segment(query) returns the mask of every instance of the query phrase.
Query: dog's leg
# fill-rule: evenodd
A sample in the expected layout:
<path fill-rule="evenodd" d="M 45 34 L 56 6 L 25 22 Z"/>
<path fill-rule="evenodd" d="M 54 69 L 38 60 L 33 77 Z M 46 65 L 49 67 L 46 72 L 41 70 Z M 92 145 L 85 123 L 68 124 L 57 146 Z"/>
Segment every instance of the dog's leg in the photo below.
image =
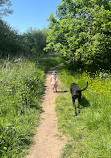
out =
<path fill-rule="evenodd" d="M 75 108 L 75 114 L 77 117 L 77 110 L 75 102 L 75 101 L 72 97 L 73 104 Z"/>
<path fill-rule="evenodd" d="M 80 102 L 81 98 L 78 98 L 78 108 L 80 108 Z"/>
<path fill-rule="evenodd" d="M 80 113 L 80 102 L 81 98 L 82 97 L 78 98 L 78 110 L 79 108 L 78 113 Z"/>

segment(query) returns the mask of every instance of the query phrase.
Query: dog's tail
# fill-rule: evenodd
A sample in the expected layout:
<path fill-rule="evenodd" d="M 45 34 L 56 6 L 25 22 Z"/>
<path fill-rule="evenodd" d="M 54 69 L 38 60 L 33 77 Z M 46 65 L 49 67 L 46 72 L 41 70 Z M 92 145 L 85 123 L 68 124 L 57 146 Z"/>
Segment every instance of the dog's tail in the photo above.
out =
<path fill-rule="evenodd" d="M 86 86 L 82 89 L 79 91 L 84 91 L 88 86 L 88 80 L 86 83 Z"/>

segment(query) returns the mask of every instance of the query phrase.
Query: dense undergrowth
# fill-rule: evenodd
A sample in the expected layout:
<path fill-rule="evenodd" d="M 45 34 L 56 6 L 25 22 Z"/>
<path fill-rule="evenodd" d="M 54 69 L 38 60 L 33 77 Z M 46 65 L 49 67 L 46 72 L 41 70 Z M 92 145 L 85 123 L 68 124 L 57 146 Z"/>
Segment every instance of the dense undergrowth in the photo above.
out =
<path fill-rule="evenodd" d="M 60 130 L 69 137 L 69 141 L 67 145 L 65 146 L 62 157 L 65 158 L 71 158 L 75 157 L 80 158 L 96 158 L 100 157 L 105 158 L 110 158 L 111 156 L 111 99 L 110 101 L 111 95 L 111 76 L 109 72 L 105 72 L 104 70 L 100 70 L 100 71 L 92 74 L 88 72 L 81 72 L 83 73 L 77 72 L 70 72 L 66 67 L 59 70 L 59 78 L 62 82 L 63 84 L 61 87 L 63 91 L 69 91 L 63 95 L 59 96 L 56 102 L 57 106 L 56 107 L 58 118 L 58 125 Z M 81 104 L 81 108 L 79 109 L 80 113 L 76 117 L 75 114 L 74 107 L 73 107 L 71 95 L 69 89 L 72 82 L 78 83 L 81 88 L 85 87 L 86 83 L 86 81 L 90 82 L 88 87 L 82 94 Z M 75 104 L 78 104 L 77 100 Z"/>
<path fill-rule="evenodd" d="M 0 157 L 3 158 L 17 158 L 24 157 L 29 147 L 33 142 L 32 137 L 35 132 L 35 128 L 39 123 L 40 112 L 42 111 L 41 108 L 42 97 L 44 90 L 45 76 L 45 72 L 51 67 L 57 65 L 60 61 L 58 57 L 47 55 L 47 57 L 45 56 L 38 59 L 34 59 L 30 61 L 29 60 L 20 58 L 11 60 L 0 60 L 1 64 L 0 71 L 0 120 Z"/>

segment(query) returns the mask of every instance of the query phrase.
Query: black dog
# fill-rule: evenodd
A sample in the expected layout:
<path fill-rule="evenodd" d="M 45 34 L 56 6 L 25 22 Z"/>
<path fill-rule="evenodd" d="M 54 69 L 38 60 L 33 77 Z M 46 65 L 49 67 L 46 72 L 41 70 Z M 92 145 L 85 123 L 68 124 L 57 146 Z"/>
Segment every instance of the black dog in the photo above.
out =
<path fill-rule="evenodd" d="M 88 86 L 88 80 L 85 87 L 86 88 L 81 89 L 78 85 L 79 84 L 73 83 L 71 84 L 70 91 L 72 95 L 72 98 L 73 104 L 75 108 L 75 114 L 77 117 L 77 111 L 75 103 L 75 99 L 78 98 L 78 109 L 79 107 L 79 106 L 81 98 L 81 92 L 85 90 Z"/>

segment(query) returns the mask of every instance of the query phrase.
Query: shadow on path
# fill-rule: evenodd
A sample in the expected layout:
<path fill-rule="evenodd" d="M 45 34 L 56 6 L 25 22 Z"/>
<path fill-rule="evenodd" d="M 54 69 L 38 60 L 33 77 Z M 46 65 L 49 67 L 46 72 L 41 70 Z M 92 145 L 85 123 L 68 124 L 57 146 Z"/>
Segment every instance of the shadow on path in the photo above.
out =
<path fill-rule="evenodd" d="M 67 93 L 69 91 L 65 90 L 63 91 L 57 91 L 57 93 Z"/>

